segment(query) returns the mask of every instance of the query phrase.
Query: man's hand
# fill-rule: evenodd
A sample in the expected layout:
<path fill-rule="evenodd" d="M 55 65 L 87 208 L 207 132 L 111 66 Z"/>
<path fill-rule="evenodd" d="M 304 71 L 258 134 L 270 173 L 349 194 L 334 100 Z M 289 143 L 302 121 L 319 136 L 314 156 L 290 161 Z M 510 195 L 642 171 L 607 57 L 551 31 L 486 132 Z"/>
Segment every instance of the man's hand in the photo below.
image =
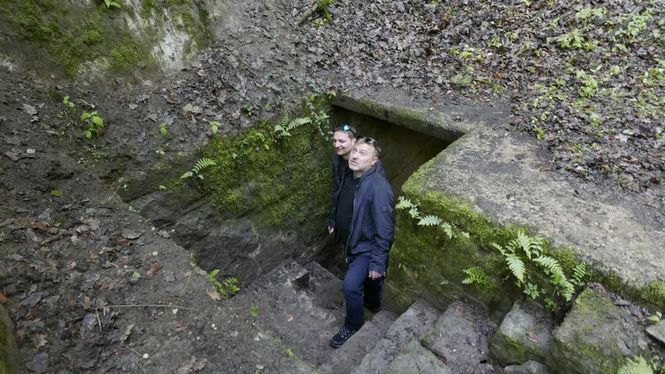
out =
<path fill-rule="evenodd" d="M 328 226 L 328 230 L 329 234 L 333 234 L 335 229 L 333 228 L 335 227 L 332 227 Z"/>
<path fill-rule="evenodd" d="M 375 271 L 369 271 L 369 278 L 373 280 L 375 280 L 380 279 L 383 275 Z"/>

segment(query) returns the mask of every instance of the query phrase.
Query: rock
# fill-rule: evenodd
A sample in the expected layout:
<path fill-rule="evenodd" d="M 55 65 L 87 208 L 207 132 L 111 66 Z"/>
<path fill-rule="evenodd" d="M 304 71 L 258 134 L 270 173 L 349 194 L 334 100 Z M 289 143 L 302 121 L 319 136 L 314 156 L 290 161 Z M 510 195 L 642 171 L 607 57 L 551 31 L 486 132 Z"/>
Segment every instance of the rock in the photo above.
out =
<path fill-rule="evenodd" d="M 516 302 L 503 320 L 497 332 L 491 340 L 491 353 L 496 360 L 504 364 L 518 364 L 531 360 L 544 361 L 551 342 L 551 331 L 553 323 L 550 314 L 538 305 L 532 302 Z"/>
<path fill-rule="evenodd" d="M 433 326 L 438 316 L 438 311 L 431 306 L 425 301 L 418 299 L 400 316 L 395 320 L 388 330 L 385 338 L 380 340 L 376 345 L 362 360 L 359 366 L 355 368 L 352 372 L 357 374 L 368 373 L 380 373 L 385 372 L 392 361 L 408 344 L 419 337 Z"/>
<path fill-rule="evenodd" d="M 391 363 L 387 373 L 390 374 L 398 374 L 416 372 L 423 374 L 440 374 L 453 373 L 442 360 L 441 360 L 433 353 L 420 345 L 417 341 L 413 341 L 408 347 L 406 351 L 395 358 L 395 360 Z"/>
<path fill-rule="evenodd" d="M 456 373 L 468 372 L 472 373 L 484 372 L 484 363 L 488 360 L 489 346 L 489 339 L 488 335 L 493 329 L 484 311 L 460 301 L 456 301 L 444 312 L 434 326 L 421 340 L 423 346 L 429 349 L 438 357 L 446 361 L 449 368 Z"/>
<path fill-rule="evenodd" d="M 123 238 L 130 240 L 134 240 L 137 239 L 143 235 L 143 232 L 140 232 L 128 229 L 123 229 L 122 234 L 121 234 Z"/>
<path fill-rule="evenodd" d="M 658 324 L 646 327 L 646 332 L 652 337 L 657 340 L 662 344 L 665 344 L 665 320 L 661 320 Z"/>
<path fill-rule="evenodd" d="M 587 289 L 576 298 L 572 309 L 554 333 L 548 366 L 556 371 L 564 373 L 606 373 L 615 372 L 626 358 L 641 355 L 646 356 L 648 349 L 647 338 L 642 329 L 628 312 L 614 305 L 608 297 L 595 290 Z"/>
<path fill-rule="evenodd" d="M 520 365 L 516 365 L 508 366 L 504 368 L 504 373 L 507 374 L 549 374 L 549 369 L 544 365 L 538 362 L 530 360 Z"/>

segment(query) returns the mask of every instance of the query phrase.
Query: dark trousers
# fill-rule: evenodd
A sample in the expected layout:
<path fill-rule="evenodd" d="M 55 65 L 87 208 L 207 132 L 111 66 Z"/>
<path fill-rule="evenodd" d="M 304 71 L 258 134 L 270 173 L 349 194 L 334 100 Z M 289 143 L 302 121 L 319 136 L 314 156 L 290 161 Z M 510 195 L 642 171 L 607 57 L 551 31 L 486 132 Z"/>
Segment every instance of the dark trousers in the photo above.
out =
<path fill-rule="evenodd" d="M 350 259 L 346 273 L 344 278 L 342 291 L 345 297 L 346 305 L 346 311 L 345 326 L 351 329 L 358 330 L 364 322 L 364 304 L 373 307 L 379 307 L 381 304 L 381 297 L 383 282 L 383 277 L 376 280 L 372 280 L 368 277 L 370 256 L 369 254 L 361 254 Z"/>

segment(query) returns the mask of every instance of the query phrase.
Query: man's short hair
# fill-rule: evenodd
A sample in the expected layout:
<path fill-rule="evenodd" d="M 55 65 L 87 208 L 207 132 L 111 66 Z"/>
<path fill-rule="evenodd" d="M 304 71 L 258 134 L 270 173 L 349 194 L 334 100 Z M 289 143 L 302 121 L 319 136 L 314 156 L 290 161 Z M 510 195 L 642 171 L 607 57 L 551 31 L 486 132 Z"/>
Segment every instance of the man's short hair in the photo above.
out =
<path fill-rule="evenodd" d="M 344 132 L 348 134 L 349 138 L 353 139 L 357 137 L 357 132 L 355 128 L 349 124 L 345 123 L 335 126 L 334 130 L 335 132 L 339 131 Z"/>
<path fill-rule="evenodd" d="M 381 149 L 378 145 L 377 141 L 374 138 L 365 136 L 359 136 L 356 142 L 356 144 L 364 144 L 371 145 L 375 149 L 376 157 L 380 159 L 381 153 Z"/>

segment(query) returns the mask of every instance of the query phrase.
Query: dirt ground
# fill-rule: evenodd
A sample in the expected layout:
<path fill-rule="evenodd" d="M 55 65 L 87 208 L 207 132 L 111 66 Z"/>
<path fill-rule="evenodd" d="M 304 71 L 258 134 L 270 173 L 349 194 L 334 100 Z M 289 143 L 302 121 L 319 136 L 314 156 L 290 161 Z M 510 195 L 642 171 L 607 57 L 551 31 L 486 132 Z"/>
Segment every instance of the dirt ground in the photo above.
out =
<path fill-rule="evenodd" d="M 592 115 L 580 113 L 572 103 L 579 95 L 573 84 L 581 78 L 565 72 L 564 60 L 577 59 L 587 72 L 600 51 L 555 50 L 556 43 L 544 41 L 563 33 L 562 29 L 575 22 L 575 8 L 560 3 L 548 10 L 535 7 L 523 12 L 522 5 L 487 5 L 465 0 L 432 7 L 415 1 L 364 1 L 340 1 L 331 9 L 333 22 L 319 27 L 308 21 L 301 28 L 293 25 L 307 4 L 274 1 L 264 6 L 249 3 L 238 9 L 236 26 L 220 31 L 216 41 L 187 70 L 165 77 L 140 82 L 118 79 L 91 86 L 46 80 L 31 73 L 0 67 L 0 295 L 14 322 L 19 347 L 27 369 L 34 372 L 150 371 L 150 354 L 141 348 L 164 341 L 189 341 L 172 360 L 174 370 L 197 371 L 206 367 L 193 353 L 207 346 L 196 338 L 197 332 L 208 328 L 205 321 L 218 307 L 204 291 L 210 286 L 189 264 L 188 255 L 118 198 L 126 174 L 146 170 L 159 159 L 169 160 L 206 142 L 213 119 L 221 122 L 221 133 L 233 133 L 251 125 L 257 118 L 279 114 L 310 92 L 366 87 L 401 87 L 416 96 L 434 101 L 460 98 L 482 102 L 508 97 L 513 106 L 512 123 L 505 126 L 543 138 L 542 147 L 552 154 L 551 172 L 605 186 L 611 196 L 665 209 L 663 117 L 629 105 L 639 94 L 625 88 L 635 83 L 662 98 L 664 83 L 658 80 L 649 86 L 638 78 L 650 68 L 658 69 L 664 46 L 646 37 L 628 42 L 626 55 L 606 58 L 606 66 L 626 60 L 621 83 L 599 81 L 600 87 L 618 86 L 626 96 L 623 105 L 599 95 L 588 102 L 604 119 L 595 132 L 583 123 Z M 566 75 L 559 94 L 570 97 L 527 108 L 524 104 L 540 92 L 534 74 L 545 87 L 554 87 L 558 76 Z M 82 111 L 98 111 L 106 123 L 98 137 L 86 140 L 79 117 Z M 534 12 L 562 20 L 558 27 L 536 31 L 532 22 L 518 22 Z M 510 31 L 541 46 L 540 62 L 529 61 Z M 608 8 L 606 16 L 641 11 L 643 3 Z M 497 35 L 504 35 L 502 47 L 479 49 Z M 547 106 L 548 116 L 534 127 L 532 117 L 541 116 Z M 483 76 L 465 80 L 471 66 Z M 646 104 L 662 111 L 662 103 L 648 98 Z M 655 8 L 652 19 L 662 19 L 663 6 Z M 497 89 L 486 81 L 493 76 L 503 88 Z M 527 68 L 539 62 L 544 67 L 533 73 Z M 63 96 L 70 96 L 74 109 L 62 103 Z M 503 34 L 487 26 L 501 22 Z M 161 123 L 167 123 L 167 135 L 160 134 Z M 655 219 L 665 224 L 665 213 Z M 601 48 L 607 43 L 597 35 Z M 662 30 L 662 22 L 651 26 Z"/>

